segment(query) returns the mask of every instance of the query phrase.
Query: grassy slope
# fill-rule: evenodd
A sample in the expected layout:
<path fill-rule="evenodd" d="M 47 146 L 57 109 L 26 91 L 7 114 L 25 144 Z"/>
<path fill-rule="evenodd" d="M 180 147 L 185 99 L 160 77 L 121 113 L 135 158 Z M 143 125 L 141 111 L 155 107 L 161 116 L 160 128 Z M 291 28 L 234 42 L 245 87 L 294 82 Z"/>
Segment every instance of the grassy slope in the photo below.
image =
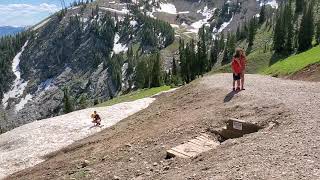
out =
<path fill-rule="evenodd" d="M 169 86 L 161 86 L 163 87 L 159 87 L 155 88 L 138 90 L 128 94 L 116 97 L 117 98 L 112 99 L 97 105 L 97 107 L 109 106 L 120 103 L 125 102 L 133 101 L 139 99 L 146 98 L 144 97 L 149 97 L 163 91 L 166 91 L 172 88 Z"/>
<path fill-rule="evenodd" d="M 309 65 L 317 63 L 320 63 L 320 46 L 317 46 L 305 52 L 292 56 L 289 57 L 283 60 L 279 61 L 270 67 L 266 69 L 263 73 L 275 76 L 280 76 L 289 75 L 296 72 L 301 70 Z"/>

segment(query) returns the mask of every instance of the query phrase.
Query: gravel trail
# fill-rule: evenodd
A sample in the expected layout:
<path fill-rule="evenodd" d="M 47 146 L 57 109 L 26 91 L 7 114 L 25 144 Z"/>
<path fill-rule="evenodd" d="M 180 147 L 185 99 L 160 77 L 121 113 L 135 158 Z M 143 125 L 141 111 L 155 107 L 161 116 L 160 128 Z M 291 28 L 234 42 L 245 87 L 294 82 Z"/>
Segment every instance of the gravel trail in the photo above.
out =
<path fill-rule="evenodd" d="M 183 179 L 178 177 L 191 177 L 198 179 L 232 179 L 236 178 L 241 179 L 320 179 L 320 82 L 311 82 L 287 80 L 260 75 L 246 75 L 246 90 L 235 95 L 230 101 L 225 103 L 227 107 L 230 104 L 244 107 L 249 102 L 250 106 L 269 108 L 266 104 L 275 104 L 282 105 L 291 114 L 287 117 L 282 119 L 279 126 L 270 131 L 263 130 L 260 132 L 246 136 L 242 138 L 226 141 L 218 150 L 210 153 L 204 154 L 202 158 L 208 158 L 206 161 L 188 165 L 183 170 L 186 174 L 182 176 L 171 178 L 167 176 L 167 179 Z M 231 87 L 231 82 L 227 80 L 231 78 L 231 74 L 220 74 L 212 76 L 208 76 L 199 82 L 205 87 L 215 89 L 225 89 Z M 208 162 L 215 162 L 215 165 L 208 165 Z M 233 113 L 236 117 L 241 112 Z M 203 172 L 199 169 L 209 169 Z"/>

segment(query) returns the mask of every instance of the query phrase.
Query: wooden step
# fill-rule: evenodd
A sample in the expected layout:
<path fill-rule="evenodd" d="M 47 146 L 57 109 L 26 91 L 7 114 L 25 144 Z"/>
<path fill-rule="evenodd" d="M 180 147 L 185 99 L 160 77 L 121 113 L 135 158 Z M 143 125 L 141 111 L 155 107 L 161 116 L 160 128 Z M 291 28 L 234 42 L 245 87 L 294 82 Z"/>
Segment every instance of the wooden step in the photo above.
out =
<path fill-rule="evenodd" d="M 210 136 L 206 134 L 202 134 L 202 135 L 190 140 L 186 143 L 182 144 L 172 148 L 169 150 L 167 150 L 167 157 L 173 157 L 188 158 L 195 157 L 202 153 L 210 150 L 216 147 L 221 143 L 217 142 L 216 142 L 208 138 L 210 137 Z"/>

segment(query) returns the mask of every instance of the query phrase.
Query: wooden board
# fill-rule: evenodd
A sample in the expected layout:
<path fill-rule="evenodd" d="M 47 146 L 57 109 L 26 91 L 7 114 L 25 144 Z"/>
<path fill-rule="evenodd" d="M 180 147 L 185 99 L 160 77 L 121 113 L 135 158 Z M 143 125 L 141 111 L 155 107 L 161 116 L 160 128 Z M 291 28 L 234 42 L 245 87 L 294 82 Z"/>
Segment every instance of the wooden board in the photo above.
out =
<path fill-rule="evenodd" d="M 204 134 L 201 134 L 201 136 L 199 136 L 194 139 L 189 140 L 188 142 L 177 146 L 172 148 L 169 150 L 167 150 L 167 157 L 173 157 L 188 158 L 195 157 L 202 153 L 210 150 L 214 148 L 220 144 L 219 142 L 214 141 L 210 139 L 208 135 Z"/>

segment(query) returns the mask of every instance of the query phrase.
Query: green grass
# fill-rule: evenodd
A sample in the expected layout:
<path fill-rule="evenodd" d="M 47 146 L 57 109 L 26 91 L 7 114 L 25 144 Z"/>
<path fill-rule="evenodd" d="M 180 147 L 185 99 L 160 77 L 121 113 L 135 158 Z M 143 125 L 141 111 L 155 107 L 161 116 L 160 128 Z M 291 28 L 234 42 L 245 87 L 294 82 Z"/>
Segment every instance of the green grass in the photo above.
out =
<path fill-rule="evenodd" d="M 172 88 L 169 86 L 164 86 L 160 87 L 157 87 L 155 88 L 138 90 L 128 94 L 116 97 L 116 98 L 109 100 L 100 104 L 96 105 L 98 107 L 110 106 L 116 104 L 124 102 L 128 102 L 144 98 L 149 97 L 158 93 L 164 91 L 170 90 Z"/>
<path fill-rule="evenodd" d="M 272 52 L 268 52 L 264 53 L 256 51 L 257 52 L 253 52 L 247 57 L 248 61 L 247 59 L 246 73 L 254 74 L 258 73 L 262 73 L 270 64 L 271 59 L 274 59 L 273 54 Z M 222 66 L 214 70 L 213 73 L 231 73 L 231 65 L 229 64 Z"/>
<path fill-rule="evenodd" d="M 309 65 L 313 64 L 318 63 L 320 62 L 320 46 L 317 46 L 305 52 L 295 55 L 289 57 L 283 60 L 281 60 L 271 66 L 265 70 L 264 69 L 263 74 L 266 74 L 276 76 L 282 76 L 289 75 L 296 72 L 301 70 Z"/>

